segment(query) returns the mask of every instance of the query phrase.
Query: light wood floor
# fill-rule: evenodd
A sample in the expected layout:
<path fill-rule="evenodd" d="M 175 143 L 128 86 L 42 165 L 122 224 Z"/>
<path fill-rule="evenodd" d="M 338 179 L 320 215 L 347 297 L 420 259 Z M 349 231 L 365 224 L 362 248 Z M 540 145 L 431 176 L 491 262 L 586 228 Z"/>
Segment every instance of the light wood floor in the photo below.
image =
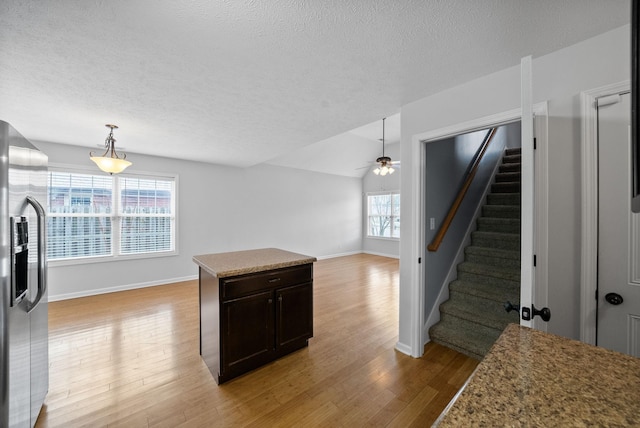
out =
<path fill-rule="evenodd" d="M 50 389 L 36 427 L 215 427 L 220 426 L 283 427 L 430 426 L 474 369 L 477 362 L 463 355 L 434 344 L 427 344 L 423 358 L 415 359 L 394 350 L 398 329 L 398 260 L 368 255 L 357 255 L 319 261 L 314 266 L 314 336 L 308 347 L 223 385 L 217 386 L 199 355 L 198 285 L 196 281 L 50 303 Z"/>

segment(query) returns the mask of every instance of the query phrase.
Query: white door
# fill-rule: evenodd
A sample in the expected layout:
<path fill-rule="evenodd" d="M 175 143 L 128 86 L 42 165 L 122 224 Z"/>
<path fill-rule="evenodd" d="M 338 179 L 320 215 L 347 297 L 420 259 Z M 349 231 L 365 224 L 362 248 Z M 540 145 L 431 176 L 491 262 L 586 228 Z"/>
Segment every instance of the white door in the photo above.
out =
<path fill-rule="evenodd" d="M 610 349 L 640 357 L 640 214 L 633 214 L 630 208 L 631 186 L 630 111 L 630 94 L 621 94 L 598 99 L 598 260 L 597 345 Z"/>
<path fill-rule="evenodd" d="M 542 178 L 546 173 L 538 170 L 544 166 L 546 172 L 546 163 L 538 159 L 536 164 L 534 141 L 534 113 L 532 83 L 532 58 L 529 56 L 521 59 L 521 145 L 522 149 L 521 170 L 521 282 L 520 305 L 520 325 L 546 331 L 551 314 L 549 308 L 545 307 L 547 300 L 547 292 L 546 273 L 536 278 L 536 245 L 541 252 L 540 258 L 546 260 L 546 239 L 543 235 L 546 228 L 546 216 L 536 204 L 536 196 L 541 206 L 546 206 L 546 188 Z M 536 109 L 542 117 L 546 117 L 546 106 L 537 105 Z M 546 120 L 538 123 L 540 129 L 546 128 Z M 542 141 L 542 148 L 547 143 Z M 539 228 L 536 232 L 536 223 Z"/>

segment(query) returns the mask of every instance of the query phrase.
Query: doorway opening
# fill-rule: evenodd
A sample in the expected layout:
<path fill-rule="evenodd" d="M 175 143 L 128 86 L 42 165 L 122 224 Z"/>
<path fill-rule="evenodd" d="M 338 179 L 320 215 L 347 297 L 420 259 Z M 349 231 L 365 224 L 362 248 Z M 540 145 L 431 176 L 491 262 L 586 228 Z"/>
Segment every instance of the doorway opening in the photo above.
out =
<path fill-rule="evenodd" d="M 527 177 L 523 175 L 522 180 L 530 180 L 534 185 L 535 210 L 528 212 L 524 211 L 522 215 L 531 218 L 534 225 L 535 233 L 528 245 L 535 246 L 536 262 L 534 297 L 539 306 L 547 306 L 548 250 L 548 198 L 547 119 L 547 103 L 543 102 L 532 106 L 535 117 L 534 125 L 536 138 L 536 146 L 534 167 Z M 520 120 L 522 112 L 519 108 L 506 112 L 412 136 L 412 157 L 416 159 L 425 159 L 426 145 L 430 142 L 478 130 L 502 125 Z M 417 285 L 412 287 L 411 299 L 421 303 L 416 309 L 417 313 L 413 320 L 412 330 L 418 339 L 419 346 L 410 353 L 414 356 L 420 356 L 422 347 L 429 340 L 427 320 L 425 271 L 420 263 L 412 266 L 412 283 Z M 412 181 L 417 184 L 413 197 L 416 201 L 417 236 L 413 240 L 414 252 L 419 260 L 424 260 L 427 242 L 425 238 L 429 220 L 426 215 L 425 200 L 425 164 L 422 162 L 414 167 Z M 546 323 L 536 319 L 533 324 L 536 329 L 546 330 Z M 532 271 L 533 258 L 526 261 Z"/>

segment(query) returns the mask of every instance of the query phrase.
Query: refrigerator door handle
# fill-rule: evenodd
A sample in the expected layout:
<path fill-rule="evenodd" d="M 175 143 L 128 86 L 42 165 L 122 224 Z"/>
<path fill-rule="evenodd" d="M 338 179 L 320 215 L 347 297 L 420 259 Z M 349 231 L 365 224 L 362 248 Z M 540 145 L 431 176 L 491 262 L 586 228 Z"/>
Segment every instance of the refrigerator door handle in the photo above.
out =
<path fill-rule="evenodd" d="M 47 286 L 46 281 L 46 213 L 43 207 L 36 199 L 31 196 L 27 196 L 27 202 L 33 207 L 36 212 L 37 217 L 38 245 L 38 252 L 37 256 L 38 260 L 38 292 L 35 300 L 29 304 L 28 312 L 30 312 L 37 306 L 45 292 Z"/>

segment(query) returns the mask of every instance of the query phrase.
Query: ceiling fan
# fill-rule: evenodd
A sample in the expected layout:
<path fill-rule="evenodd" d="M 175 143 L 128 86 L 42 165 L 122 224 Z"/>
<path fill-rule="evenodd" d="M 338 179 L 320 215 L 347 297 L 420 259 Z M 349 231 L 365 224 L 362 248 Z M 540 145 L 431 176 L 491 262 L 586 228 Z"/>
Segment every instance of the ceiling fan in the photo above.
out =
<path fill-rule="evenodd" d="M 384 176 L 388 174 L 393 174 L 395 171 L 394 164 L 397 168 L 400 162 L 393 162 L 390 157 L 386 156 L 384 151 L 385 145 L 385 141 L 384 137 L 385 133 L 385 117 L 382 120 L 382 146 L 383 144 L 382 152 L 382 156 L 377 158 L 375 162 L 379 164 L 373 171 L 374 174 Z"/>

